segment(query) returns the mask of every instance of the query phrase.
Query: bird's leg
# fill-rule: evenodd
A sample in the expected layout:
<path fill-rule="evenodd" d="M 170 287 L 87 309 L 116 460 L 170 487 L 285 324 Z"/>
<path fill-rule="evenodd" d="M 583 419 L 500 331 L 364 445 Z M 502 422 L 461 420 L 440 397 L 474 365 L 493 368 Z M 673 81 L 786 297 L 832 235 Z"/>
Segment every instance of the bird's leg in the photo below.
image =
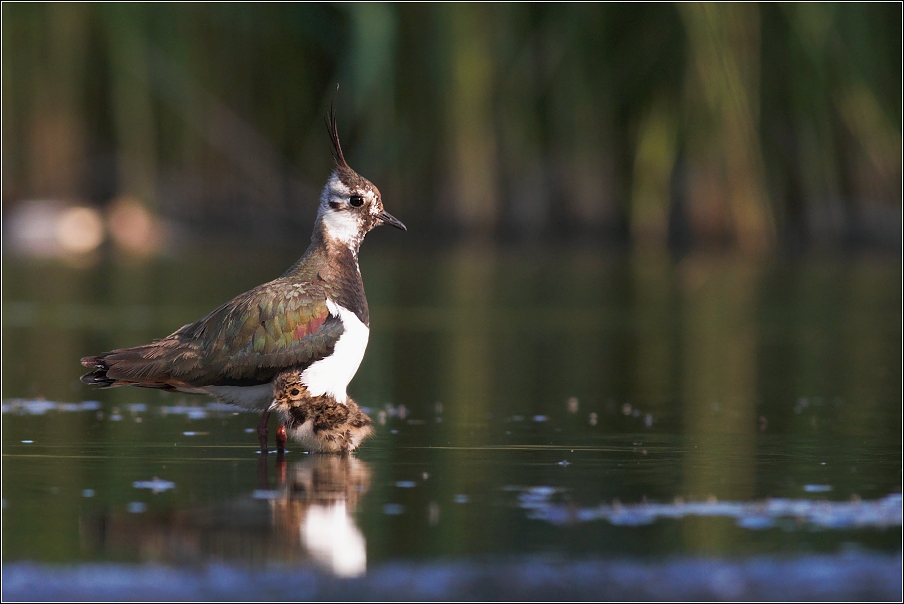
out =
<path fill-rule="evenodd" d="M 267 454 L 268 448 L 267 442 L 268 440 L 268 429 L 267 425 L 270 414 L 270 410 L 264 410 L 262 414 L 261 419 L 257 427 L 257 432 L 259 439 L 261 454 L 263 455 Z"/>
<path fill-rule="evenodd" d="M 284 453 L 285 449 L 285 445 L 287 441 L 287 432 L 286 425 L 282 422 L 277 430 L 276 436 L 277 452 L 280 454 Z"/>

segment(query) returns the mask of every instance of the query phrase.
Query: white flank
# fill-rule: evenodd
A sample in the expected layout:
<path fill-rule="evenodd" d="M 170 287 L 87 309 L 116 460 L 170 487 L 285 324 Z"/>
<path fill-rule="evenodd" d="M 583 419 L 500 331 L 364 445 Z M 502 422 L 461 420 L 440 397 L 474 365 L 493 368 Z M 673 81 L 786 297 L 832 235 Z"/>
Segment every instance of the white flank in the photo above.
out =
<path fill-rule="evenodd" d="M 267 383 L 258 385 L 245 387 L 233 386 L 209 386 L 197 390 L 197 392 L 204 392 L 212 395 L 226 402 L 248 409 L 265 409 L 269 407 L 273 400 L 273 390 L 272 383 Z"/>
<path fill-rule="evenodd" d="M 363 358 L 369 336 L 369 328 L 362 323 L 354 313 L 336 304 L 328 298 L 326 304 L 331 315 L 340 317 L 344 330 L 334 346 L 333 354 L 310 365 L 301 375 L 301 379 L 312 396 L 329 395 L 344 404 L 347 398 L 346 387 L 354 376 Z"/>

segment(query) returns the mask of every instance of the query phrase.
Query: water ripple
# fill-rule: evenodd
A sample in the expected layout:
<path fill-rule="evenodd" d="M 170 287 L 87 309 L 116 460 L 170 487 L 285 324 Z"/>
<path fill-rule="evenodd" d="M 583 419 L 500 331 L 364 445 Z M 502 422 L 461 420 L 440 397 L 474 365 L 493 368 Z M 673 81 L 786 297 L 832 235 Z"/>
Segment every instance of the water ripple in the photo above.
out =
<path fill-rule="evenodd" d="M 717 501 L 623 504 L 616 502 L 591 508 L 555 503 L 551 498 L 561 490 L 546 486 L 524 489 L 517 497 L 519 507 L 527 511 L 527 517 L 559 525 L 602 520 L 621 526 L 632 526 L 650 524 L 660 519 L 680 519 L 692 516 L 734 518 L 741 527 L 755 530 L 774 527 L 776 518 L 788 518 L 817 527 L 834 529 L 871 528 L 884 528 L 902 525 L 902 494 L 895 493 L 876 500 L 861 500 L 837 502 L 777 498 L 754 502 Z"/>

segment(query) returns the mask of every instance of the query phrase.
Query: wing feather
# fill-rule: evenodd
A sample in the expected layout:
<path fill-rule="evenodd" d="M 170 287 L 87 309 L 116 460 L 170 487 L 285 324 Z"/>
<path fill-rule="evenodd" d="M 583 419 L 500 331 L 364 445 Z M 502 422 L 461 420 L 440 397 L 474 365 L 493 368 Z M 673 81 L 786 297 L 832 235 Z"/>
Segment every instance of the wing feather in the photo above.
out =
<path fill-rule="evenodd" d="M 81 363 L 95 370 L 83 377 L 83 381 L 104 385 L 136 384 L 162 388 L 190 386 L 194 388 L 215 385 L 251 385 L 269 382 L 280 371 L 290 367 L 303 368 L 331 353 L 343 329 L 340 318 L 330 315 L 325 291 L 315 284 L 293 283 L 278 279 L 241 295 L 194 323 L 184 326 L 166 338 L 141 346 L 117 350 L 95 357 L 86 357 Z"/>

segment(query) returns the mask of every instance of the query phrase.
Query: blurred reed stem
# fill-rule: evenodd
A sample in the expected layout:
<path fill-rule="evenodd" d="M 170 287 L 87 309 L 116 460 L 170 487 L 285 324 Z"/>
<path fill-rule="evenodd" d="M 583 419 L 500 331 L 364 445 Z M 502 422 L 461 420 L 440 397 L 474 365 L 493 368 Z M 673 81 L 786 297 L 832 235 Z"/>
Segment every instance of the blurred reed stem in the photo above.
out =
<path fill-rule="evenodd" d="M 728 246 L 753 251 L 821 243 L 901 244 L 901 12 L 895 4 L 480 5 L 476 4 L 126 5 L 122 4 L 3 4 L 3 210 L 34 197 L 78 200 L 102 206 L 124 195 L 197 231 L 246 233 L 274 237 L 308 224 L 330 161 L 320 118 L 335 96 L 347 152 L 355 167 L 382 187 L 388 205 L 416 232 L 429 236 L 446 231 L 527 237 L 587 235 L 663 249 L 671 245 Z"/>

